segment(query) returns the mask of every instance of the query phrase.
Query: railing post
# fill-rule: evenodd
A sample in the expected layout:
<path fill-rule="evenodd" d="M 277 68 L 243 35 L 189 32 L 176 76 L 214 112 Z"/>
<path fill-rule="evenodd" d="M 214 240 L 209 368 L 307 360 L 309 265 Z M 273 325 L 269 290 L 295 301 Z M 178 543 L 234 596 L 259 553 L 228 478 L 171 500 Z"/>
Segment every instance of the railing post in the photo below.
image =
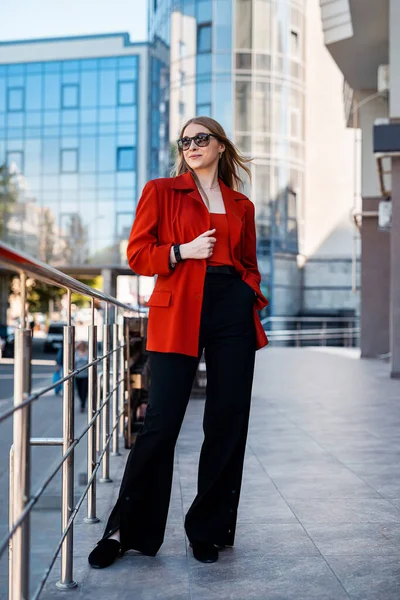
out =
<path fill-rule="evenodd" d="M 120 455 L 119 450 L 119 439 L 118 420 L 119 404 L 118 406 L 119 394 L 118 382 L 119 376 L 119 360 L 118 337 L 118 324 L 114 321 L 113 328 L 113 384 L 113 403 L 112 407 L 113 411 L 112 426 L 113 430 L 112 451 L 113 456 L 117 456 Z"/>
<path fill-rule="evenodd" d="M 130 322 L 127 318 L 125 321 L 125 329 L 126 351 L 125 355 L 126 359 L 126 367 L 125 378 L 127 393 L 126 392 L 127 406 L 126 424 L 127 432 L 127 445 L 130 450 L 132 443 L 132 426 L 131 403 L 130 399 L 131 389 L 130 362 Z"/>
<path fill-rule="evenodd" d="M 103 403 L 105 403 L 103 410 L 102 428 L 103 432 L 103 449 L 106 447 L 103 457 L 102 468 L 102 477 L 100 480 L 101 483 L 108 483 L 112 481 L 109 475 L 109 468 L 110 446 L 106 443 L 109 441 L 110 433 L 110 398 L 108 398 L 110 390 L 110 335 L 109 312 L 108 304 L 106 302 L 105 311 L 105 320 L 103 332 L 103 356 L 105 356 L 103 363 Z"/>
<path fill-rule="evenodd" d="M 97 396 L 97 364 L 88 368 L 88 422 L 90 422 L 96 410 Z M 96 462 L 96 429 L 98 425 L 98 419 L 96 419 L 93 425 L 87 432 L 87 459 L 88 481 L 92 476 Z M 95 475 L 93 481 L 88 490 L 87 503 L 87 517 L 83 520 L 87 523 L 97 523 L 99 520 L 96 515 L 96 477 Z M 88 340 L 89 346 L 88 359 L 89 364 L 97 358 L 97 327 L 94 321 L 94 302 L 92 298 L 92 315 L 91 324 L 88 329 Z"/>
<path fill-rule="evenodd" d="M 74 452 L 72 452 L 62 465 L 62 531 L 64 532 L 74 509 Z M 63 397 L 63 453 L 66 453 L 74 440 L 74 377 L 73 377 L 64 382 Z M 73 522 L 63 542 L 61 550 L 61 579 L 55 584 L 62 589 L 69 589 L 77 586 L 77 584 L 73 579 Z M 71 321 L 70 316 L 71 293 L 68 289 L 68 310 L 69 314 L 68 321 L 68 325 L 64 326 L 63 353 L 63 369 L 64 375 L 71 373 L 74 369 L 74 353 L 75 349 L 74 338 L 74 327 L 70 325 Z"/>
<path fill-rule="evenodd" d="M 9 458 L 9 529 L 11 532 L 14 522 L 14 511 L 13 513 L 14 505 L 14 449 L 13 444 L 10 449 Z M 14 582 L 13 573 L 13 538 L 11 537 L 9 541 L 9 600 L 14 600 L 13 595 L 13 580 Z"/>
<path fill-rule="evenodd" d="M 323 324 L 321 334 L 321 340 L 320 345 L 322 346 L 326 346 L 326 331 L 327 325 L 326 321 L 323 321 Z"/>
<path fill-rule="evenodd" d="M 300 347 L 301 343 L 300 342 L 300 336 L 301 324 L 298 320 L 296 326 L 296 347 Z"/>
<path fill-rule="evenodd" d="M 120 371 L 119 376 L 121 382 L 119 386 L 119 408 L 120 414 L 119 429 L 119 433 L 121 437 L 124 435 L 124 407 L 125 395 L 127 387 L 126 384 L 125 361 L 125 349 L 124 326 L 122 322 L 118 327 L 119 329 L 119 342 L 121 346 L 119 351 L 120 355 L 119 362 L 119 369 Z"/>
<path fill-rule="evenodd" d="M 101 447 L 102 425 L 102 412 L 101 410 L 97 418 L 96 428 L 95 433 L 96 431 L 96 449 L 98 453 L 101 453 Z M 102 373 L 98 373 L 97 378 L 97 401 L 96 405 L 98 410 L 102 403 L 102 385 L 103 377 Z"/>
<path fill-rule="evenodd" d="M 13 427 L 13 470 L 12 476 L 13 482 L 13 522 L 17 520 L 28 502 L 30 497 L 30 439 L 31 417 L 31 406 L 29 405 L 14 412 Z M 29 599 L 29 569 L 30 547 L 30 516 L 28 515 L 12 537 L 12 597 L 18 600 Z M 18 406 L 29 396 L 31 384 L 31 363 L 32 337 L 29 329 L 17 329 L 15 333 L 14 372 L 14 407 Z M 26 323 L 25 308 L 25 293 L 22 293 L 22 323 Z M 25 290 L 25 278 L 24 275 L 21 279 L 21 285 Z"/>

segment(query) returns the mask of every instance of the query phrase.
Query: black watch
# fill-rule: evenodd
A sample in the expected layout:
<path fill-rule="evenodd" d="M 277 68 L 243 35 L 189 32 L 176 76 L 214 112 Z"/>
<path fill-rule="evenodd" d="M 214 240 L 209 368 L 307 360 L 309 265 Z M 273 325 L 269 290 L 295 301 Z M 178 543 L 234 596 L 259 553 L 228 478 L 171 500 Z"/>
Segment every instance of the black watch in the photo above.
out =
<path fill-rule="evenodd" d="M 178 245 L 174 245 L 173 248 L 174 253 L 175 257 L 177 263 L 180 262 L 184 261 L 183 260 L 180 253 L 180 246 Z"/>

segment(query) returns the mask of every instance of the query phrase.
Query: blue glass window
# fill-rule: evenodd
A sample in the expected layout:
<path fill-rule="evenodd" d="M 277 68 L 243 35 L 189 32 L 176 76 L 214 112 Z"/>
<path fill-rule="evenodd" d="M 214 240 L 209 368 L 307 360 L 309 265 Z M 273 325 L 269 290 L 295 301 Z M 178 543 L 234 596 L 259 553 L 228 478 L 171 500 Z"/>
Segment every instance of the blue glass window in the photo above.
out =
<path fill-rule="evenodd" d="M 61 102 L 61 80 L 59 74 L 46 74 L 44 78 L 44 108 L 47 109 L 59 110 Z"/>
<path fill-rule="evenodd" d="M 76 173 L 78 170 L 78 149 L 62 149 L 60 155 L 60 171 L 63 173 Z"/>
<path fill-rule="evenodd" d="M 5 79 L 0 76 L 0 111 L 2 112 L 6 110 L 6 90 Z"/>
<path fill-rule="evenodd" d="M 203 83 L 199 83 L 196 87 L 197 95 L 197 104 L 205 104 L 210 103 L 212 97 L 211 82 L 201 82 Z"/>
<path fill-rule="evenodd" d="M 42 124 L 42 112 L 40 111 L 33 111 L 35 112 L 30 112 L 26 113 L 26 126 L 29 127 L 40 127 Z"/>
<path fill-rule="evenodd" d="M 98 102 L 100 106 L 106 107 L 110 107 L 115 105 L 116 101 L 116 96 L 115 92 L 116 88 L 116 74 L 114 70 L 106 70 L 100 72 L 100 85 L 98 93 Z"/>
<path fill-rule="evenodd" d="M 79 61 L 70 60 L 68 61 L 63 62 L 63 71 L 65 72 L 78 71 L 79 69 Z"/>
<path fill-rule="evenodd" d="M 8 115 L 7 121 L 7 125 L 9 129 L 16 128 L 22 128 L 24 123 L 24 116 L 25 116 L 23 112 L 12 112 L 14 113 Z"/>
<path fill-rule="evenodd" d="M 100 69 L 112 69 L 112 70 L 116 69 L 117 65 L 117 60 L 116 58 L 106 57 L 108 58 L 103 58 L 99 59 L 99 63 Z"/>
<path fill-rule="evenodd" d="M 117 171 L 133 171 L 135 164 L 135 148 L 131 147 L 117 147 Z"/>
<path fill-rule="evenodd" d="M 22 75 L 24 74 L 25 66 L 24 64 L 14 64 L 8 66 L 8 74 L 9 76 L 14 75 Z"/>
<path fill-rule="evenodd" d="M 98 84 L 98 76 L 96 71 L 88 71 L 81 74 L 81 101 L 82 107 L 91 108 L 96 107 L 98 102 L 97 86 Z"/>
<path fill-rule="evenodd" d="M 53 61 L 53 62 L 50 61 L 45 63 L 44 64 L 45 73 L 59 73 L 61 70 L 61 63 L 57 61 Z"/>
<path fill-rule="evenodd" d="M 97 69 L 97 60 L 95 59 L 87 59 L 81 61 L 81 67 L 82 71 L 90 70 L 94 70 Z"/>
<path fill-rule="evenodd" d="M 119 57 L 118 60 L 118 67 L 121 69 L 128 69 L 137 68 L 138 61 L 138 57 L 136 56 L 127 56 L 123 57 Z"/>
<path fill-rule="evenodd" d="M 17 171 L 18 172 L 23 173 L 24 169 L 24 155 L 23 151 L 8 151 L 6 155 L 7 165 L 12 169 L 16 169 Z"/>
<path fill-rule="evenodd" d="M 24 87 L 15 87 L 13 88 L 8 88 L 7 101 L 7 110 L 10 112 L 15 111 L 15 112 L 24 110 Z"/>
<path fill-rule="evenodd" d="M 42 67 L 43 67 L 42 63 L 30 63 L 26 65 L 26 73 L 29 74 L 41 74 L 42 72 Z"/>
<path fill-rule="evenodd" d="M 209 104 L 198 104 L 196 110 L 196 115 L 199 116 L 203 116 L 210 117 L 212 116 L 211 112 L 212 112 L 211 108 L 211 104 L 207 103 Z"/>
<path fill-rule="evenodd" d="M 42 97 L 43 79 L 41 75 L 29 75 L 26 79 L 26 111 L 37 110 L 42 110 Z"/>
<path fill-rule="evenodd" d="M 208 75 L 211 76 L 212 68 L 212 57 L 211 53 L 202 53 L 197 56 L 196 64 L 197 70 L 197 75 L 200 76 Z"/>
<path fill-rule="evenodd" d="M 128 81 L 118 81 L 118 88 L 117 101 L 118 105 L 133 105 L 136 100 L 136 82 L 132 80 Z"/>
<path fill-rule="evenodd" d="M 60 119 L 60 112 L 56 111 L 52 111 L 48 110 L 49 111 L 44 112 L 44 125 L 47 126 L 55 126 L 59 125 Z"/>
<path fill-rule="evenodd" d="M 197 33 L 197 52 L 200 53 L 212 52 L 212 29 L 211 22 L 207 24 L 203 24 L 198 26 Z"/>
<path fill-rule="evenodd" d="M 212 20 L 212 0 L 199 0 L 197 4 L 197 19 L 199 23 L 206 22 L 208 22 Z"/>
<path fill-rule="evenodd" d="M 64 84 L 62 87 L 62 108 L 78 108 L 79 102 L 79 86 L 76 84 Z"/>
<path fill-rule="evenodd" d="M 95 137 L 85 137 L 80 142 L 80 172 L 90 173 L 94 173 L 96 170 L 96 157 L 97 141 Z"/>

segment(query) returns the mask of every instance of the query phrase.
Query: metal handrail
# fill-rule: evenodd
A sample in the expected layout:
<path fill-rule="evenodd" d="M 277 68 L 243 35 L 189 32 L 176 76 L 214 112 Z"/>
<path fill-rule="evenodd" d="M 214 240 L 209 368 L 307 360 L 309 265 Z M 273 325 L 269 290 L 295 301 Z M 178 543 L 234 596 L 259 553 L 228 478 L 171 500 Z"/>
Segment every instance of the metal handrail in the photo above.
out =
<path fill-rule="evenodd" d="M 269 322 L 274 323 L 290 322 L 301 323 L 324 322 L 331 323 L 341 323 L 345 321 L 349 322 L 352 321 L 358 322 L 359 318 L 358 316 L 329 317 L 321 316 L 316 315 L 316 316 L 299 317 L 293 316 L 271 316 L 261 319 L 261 323 L 264 325 Z"/>
<path fill-rule="evenodd" d="M 318 341 L 320 345 L 326 345 L 325 342 L 329 340 L 343 340 L 347 346 L 352 347 L 354 340 L 356 340 L 360 333 L 360 327 L 334 328 L 328 328 L 315 329 L 306 329 L 272 330 L 265 330 L 266 333 L 270 342 L 295 342 L 297 347 L 301 346 L 301 342 L 309 342 L 314 340 Z"/>
<path fill-rule="evenodd" d="M 37 279 L 54 286 L 68 289 L 73 292 L 81 294 L 118 307 L 128 311 L 143 312 L 139 310 L 136 310 L 99 290 L 94 289 L 68 275 L 45 263 L 22 252 L 16 250 L 3 242 L 0 242 L 0 264 L 2 264 L 9 270 L 15 272 L 28 274 Z"/>
<path fill-rule="evenodd" d="M 0 423 L 9 417 L 13 417 L 13 444 L 10 451 L 10 504 L 9 533 L 0 543 L 0 557 L 9 545 L 9 600 L 27 600 L 29 596 L 29 523 L 31 511 L 55 475 L 62 469 L 62 535 L 48 567 L 34 595 L 35 600 L 39 597 L 57 557 L 61 549 L 61 579 L 56 585 L 62 589 L 74 588 L 77 584 L 73 579 L 73 521 L 86 496 L 88 501 L 87 523 L 99 522 L 96 516 L 96 474 L 101 464 L 103 471 L 101 482 L 111 481 L 109 477 L 109 458 L 111 441 L 114 455 L 118 455 L 119 442 L 118 435 L 123 433 L 124 402 L 127 398 L 127 371 L 129 360 L 128 328 L 118 322 L 118 310 L 123 318 L 127 315 L 140 316 L 142 312 L 120 302 L 116 299 L 90 287 L 39 261 L 0 242 L 0 263 L 9 271 L 20 273 L 21 309 L 20 327 L 15 332 L 14 387 L 14 406 L 0 415 Z M 26 285 L 27 275 L 55 286 L 65 288 L 68 295 L 67 324 L 64 328 L 63 349 L 63 368 L 65 375 L 56 382 L 31 394 L 32 339 L 30 330 L 26 328 L 27 319 L 26 300 Z M 63 438 L 30 438 L 31 404 L 59 385 L 63 385 Z M 91 324 L 88 328 L 88 341 L 89 351 L 87 364 L 75 370 L 74 362 L 74 329 L 72 325 L 71 304 L 71 291 L 87 296 L 91 299 Z M 62 446 L 63 452 L 60 460 L 32 495 L 30 488 L 30 449 L 31 445 L 50 446 Z M 74 431 L 74 378 L 84 371 L 88 371 L 89 382 L 88 403 L 88 423 L 77 438 Z M 74 450 L 86 434 L 88 447 L 88 482 L 76 506 L 74 508 Z M 97 326 L 95 322 L 94 299 L 104 303 L 103 347 L 102 356 L 97 357 Z M 98 421 L 102 418 L 102 444 L 98 446 Z M 110 306 L 116 311 L 111 337 Z M 110 406 L 113 402 L 113 423 L 110 429 Z M 102 361 L 104 366 L 102 373 L 97 373 L 97 367 Z M 98 395 L 101 385 L 103 380 L 102 401 Z M 110 385 L 111 371 L 111 358 L 113 370 L 112 385 Z"/>

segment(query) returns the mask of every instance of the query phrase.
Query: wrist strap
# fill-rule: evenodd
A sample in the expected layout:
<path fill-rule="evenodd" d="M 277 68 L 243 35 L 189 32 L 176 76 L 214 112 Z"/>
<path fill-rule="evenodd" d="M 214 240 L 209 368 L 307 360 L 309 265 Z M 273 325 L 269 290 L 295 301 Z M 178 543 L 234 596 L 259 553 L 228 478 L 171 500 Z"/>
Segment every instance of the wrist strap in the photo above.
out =
<path fill-rule="evenodd" d="M 182 258 L 180 252 L 180 246 L 178 245 L 174 245 L 173 248 L 174 253 L 176 261 L 178 262 L 182 262 L 183 259 Z"/>

